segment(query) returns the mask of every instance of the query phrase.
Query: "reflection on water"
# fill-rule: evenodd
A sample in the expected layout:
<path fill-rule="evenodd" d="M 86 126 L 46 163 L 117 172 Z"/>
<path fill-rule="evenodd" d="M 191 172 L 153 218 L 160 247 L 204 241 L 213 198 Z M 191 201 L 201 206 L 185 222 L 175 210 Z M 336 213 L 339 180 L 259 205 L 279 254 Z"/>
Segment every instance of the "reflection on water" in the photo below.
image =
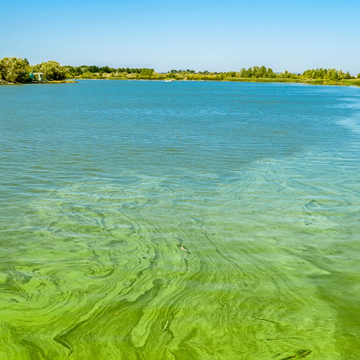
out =
<path fill-rule="evenodd" d="M 83 81 L 78 84 L 43 86 L 6 86 L 0 88 L 0 222 L 1 263 L 0 275 L 0 359 L 298 359 L 357 359 L 359 351 L 359 230 L 360 187 L 358 179 L 360 160 L 356 122 L 359 117 L 360 91 L 355 88 L 298 85 L 190 82 Z"/>

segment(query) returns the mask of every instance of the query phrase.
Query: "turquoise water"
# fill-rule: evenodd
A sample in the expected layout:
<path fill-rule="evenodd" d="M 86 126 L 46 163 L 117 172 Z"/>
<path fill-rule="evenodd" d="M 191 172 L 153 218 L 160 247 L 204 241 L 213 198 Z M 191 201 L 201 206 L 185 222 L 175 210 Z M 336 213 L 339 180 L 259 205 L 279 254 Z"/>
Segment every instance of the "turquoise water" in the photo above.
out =
<path fill-rule="evenodd" d="M 77 84 L 0 86 L 0 359 L 360 359 L 360 312 L 359 212 L 360 208 L 360 92 L 359 88 L 276 84 L 201 82 L 81 81 Z"/>

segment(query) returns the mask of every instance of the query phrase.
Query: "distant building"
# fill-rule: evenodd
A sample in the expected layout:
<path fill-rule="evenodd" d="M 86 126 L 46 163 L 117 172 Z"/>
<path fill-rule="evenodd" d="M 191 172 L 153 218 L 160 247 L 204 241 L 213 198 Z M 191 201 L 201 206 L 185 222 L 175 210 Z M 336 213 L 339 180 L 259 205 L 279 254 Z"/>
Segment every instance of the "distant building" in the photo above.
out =
<path fill-rule="evenodd" d="M 44 81 L 43 77 L 44 73 L 32 73 L 31 72 L 30 77 L 35 78 L 33 77 L 36 76 L 38 81 Z M 32 74 L 33 76 L 31 76 Z"/>

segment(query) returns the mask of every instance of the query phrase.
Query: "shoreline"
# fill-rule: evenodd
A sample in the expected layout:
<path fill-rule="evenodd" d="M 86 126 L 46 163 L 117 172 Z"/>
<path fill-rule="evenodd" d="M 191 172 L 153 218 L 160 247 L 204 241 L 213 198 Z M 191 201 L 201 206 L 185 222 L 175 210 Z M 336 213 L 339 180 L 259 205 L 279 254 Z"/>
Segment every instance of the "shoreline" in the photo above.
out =
<path fill-rule="evenodd" d="M 167 80 L 174 80 L 171 82 L 180 82 L 184 81 L 189 82 L 195 81 L 216 82 L 236 82 L 259 83 L 293 83 L 309 85 L 316 85 L 339 86 L 353 86 L 360 87 L 360 79 L 343 80 L 337 81 L 331 80 L 309 79 L 274 79 L 264 78 L 266 79 L 258 78 L 254 79 L 250 78 L 226 78 L 222 80 L 220 79 L 157 79 L 141 78 L 137 79 L 121 78 L 110 78 L 86 79 L 76 78 L 76 80 L 97 80 L 130 81 L 159 81 L 164 82 Z"/>
<path fill-rule="evenodd" d="M 66 80 L 54 81 L 34 82 L 16 83 L 8 82 L 0 80 L 0 86 L 3 85 L 38 85 L 53 84 L 72 83 L 78 83 L 78 81 L 74 80 Z"/>
<path fill-rule="evenodd" d="M 124 78 L 108 77 L 106 78 L 97 78 L 87 79 L 77 78 L 66 80 L 56 81 L 38 82 L 20 83 L 16 83 L 6 82 L 0 79 L 0 85 L 42 85 L 57 84 L 74 83 L 78 83 L 78 80 L 101 80 L 124 81 L 150 81 L 169 82 L 169 80 L 173 80 L 170 82 L 235 82 L 258 83 L 281 83 L 313 85 L 342 86 L 351 86 L 360 87 L 360 79 L 353 79 L 336 81 L 332 80 L 308 79 L 292 79 L 248 78 L 235 78 L 213 79 L 176 79 L 140 78 L 136 79 L 132 78 Z"/>

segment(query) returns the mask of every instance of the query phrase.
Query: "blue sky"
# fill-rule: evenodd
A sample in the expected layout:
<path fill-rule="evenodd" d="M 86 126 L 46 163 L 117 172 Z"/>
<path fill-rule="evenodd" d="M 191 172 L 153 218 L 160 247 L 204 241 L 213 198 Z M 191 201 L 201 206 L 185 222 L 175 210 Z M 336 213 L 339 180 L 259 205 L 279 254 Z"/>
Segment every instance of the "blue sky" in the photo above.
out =
<path fill-rule="evenodd" d="M 115 67 L 149 67 L 159 71 L 174 69 L 187 69 L 217 71 L 238 70 L 242 67 L 249 67 L 255 65 L 271 67 L 275 71 L 287 71 L 299 72 L 309 68 L 321 67 L 342 69 L 351 73 L 360 73 L 360 1 L 348 0 L 340 1 L 285 1 L 281 0 L 267 1 L 260 0 L 246 1 L 237 0 L 209 1 L 165 1 L 161 0 L 147 1 L 138 0 L 128 1 L 105 0 L 101 2 L 92 0 L 64 1 L 60 2 L 39 0 L 31 1 L 7 1 L 3 0 L 0 11 L 0 58 L 7 56 L 27 57 L 31 64 L 57 59 L 62 65 L 107 65 Z"/>

